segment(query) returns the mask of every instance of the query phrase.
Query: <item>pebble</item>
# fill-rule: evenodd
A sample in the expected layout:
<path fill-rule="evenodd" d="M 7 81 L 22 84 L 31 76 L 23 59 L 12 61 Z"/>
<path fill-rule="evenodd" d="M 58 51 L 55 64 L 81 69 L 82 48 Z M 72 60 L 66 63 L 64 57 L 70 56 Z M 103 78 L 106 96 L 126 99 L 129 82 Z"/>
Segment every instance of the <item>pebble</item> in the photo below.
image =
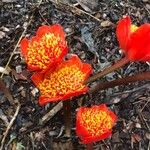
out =
<path fill-rule="evenodd" d="M 9 28 L 2 26 L 1 29 L 5 32 L 9 32 L 11 30 Z"/>
<path fill-rule="evenodd" d="M 137 128 L 141 128 L 141 124 L 140 123 L 136 123 L 135 126 Z"/>
<path fill-rule="evenodd" d="M 69 27 L 67 27 L 66 29 L 65 27 L 65 32 L 68 33 L 68 34 L 73 32 L 73 29 Z"/>
<path fill-rule="evenodd" d="M 150 10 L 150 5 L 148 4 L 146 4 L 146 8 Z"/>
<path fill-rule="evenodd" d="M 108 20 L 101 22 L 100 26 L 101 25 L 103 27 L 109 27 L 113 24 L 109 21 Z"/>
<path fill-rule="evenodd" d="M 147 132 L 145 135 L 148 140 L 150 140 L 150 132 Z"/>
<path fill-rule="evenodd" d="M 144 2 L 148 2 L 150 0 L 141 0 Z"/>
<path fill-rule="evenodd" d="M 34 88 L 31 92 L 34 97 L 36 96 L 36 94 L 40 91 L 36 88 Z"/>
<path fill-rule="evenodd" d="M 2 2 L 6 3 L 10 3 L 17 2 L 17 0 L 2 0 Z"/>
<path fill-rule="evenodd" d="M 22 71 L 22 66 L 21 65 L 17 65 L 16 67 L 16 71 L 17 73 L 21 73 Z"/>
<path fill-rule="evenodd" d="M 3 39 L 5 36 L 6 35 L 5 32 L 1 31 L 0 32 L 0 39 Z"/>

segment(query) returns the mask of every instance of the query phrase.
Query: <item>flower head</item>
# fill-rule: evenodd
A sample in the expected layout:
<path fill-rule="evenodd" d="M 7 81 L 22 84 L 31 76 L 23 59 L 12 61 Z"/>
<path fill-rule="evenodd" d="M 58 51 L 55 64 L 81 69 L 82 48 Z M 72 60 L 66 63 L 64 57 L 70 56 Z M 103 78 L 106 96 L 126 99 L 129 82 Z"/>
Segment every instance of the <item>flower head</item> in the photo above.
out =
<path fill-rule="evenodd" d="M 68 60 L 63 62 L 57 66 L 56 66 L 55 70 L 46 73 L 45 75 L 37 73 L 32 76 L 32 80 L 39 89 L 41 94 L 41 95 L 39 99 L 39 104 L 42 105 L 43 105 L 49 102 L 61 100 L 66 100 L 74 96 L 80 95 L 88 90 L 88 88 L 87 86 L 83 84 L 84 80 L 88 77 L 92 70 L 91 66 L 88 64 L 80 62 L 82 61 L 75 55 Z"/>
<path fill-rule="evenodd" d="M 102 105 L 96 106 L 96 105 L 91 107 L 91 108 L 84 107 L 80 107 L 77 113 L 76 120 L 76 131 L 77 135 L 81 138 L 83 144 L 85 144 L 102 140 L 110 136 L 112 131 L 112 128 L 114 124 L 115 123 L 117 118 L 115 114 L 111 111 L 109 110 L 105 104 L 100 104 Z"/>
<path fill-rule="evenodd" d="M 29 40 L 26 38 L 22 39 L 21 44 L 20 42 L 21 51 L 23 55 L 24 56 L 28 66 L 28 69 L 35 71 L 37 70 L 40 71 L 44 71 L 48 69 L 53 67 L 53 66 L 55 62 L 55 65 L 61 61 L 64 56 L 65 55 L 66 55 L 68 51 L 67 44 L 65 40 L 65 34 L 62 27 L 58 24 L 57 24 L 50 26 L 44 25 L 40 27 L 39 28 L 35 36 L 30 40 Z"/>
<path fill-rule="evenodd" d="M 139 27 L 135 26 L 136 25 L 131 24 L 131 20 L 129 16 L 124 17 L 126 18 L 121 19 L 118 23 L 116 31 L 118 41 L 119 41 L 120 46 L 123 50 L 129 59 L 129 60 L 134 61 L 150 61 L 150 24 L 144 24 Z"/>

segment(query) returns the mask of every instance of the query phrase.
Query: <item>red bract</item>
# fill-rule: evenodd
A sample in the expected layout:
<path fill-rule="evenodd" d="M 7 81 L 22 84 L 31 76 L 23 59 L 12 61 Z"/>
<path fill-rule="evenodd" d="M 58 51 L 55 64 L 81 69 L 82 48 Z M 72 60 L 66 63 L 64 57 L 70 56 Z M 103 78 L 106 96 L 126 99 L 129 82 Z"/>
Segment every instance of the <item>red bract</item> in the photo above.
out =
<path fill-rule="evenodd" d="M 107 138 L 111 135 L 112 129 L 113 126 L 116 121 L 117 117 L 116 116 L 113 112 L 109 110 L 105 104 L 102 104 L 98 106 L 97 105 L 90 107 L 92 108 L 84 107 L 80 107 L 78 110 L 76 118 L 76 131 L 77 135 L 81 138 L 83 144 L 85 144 L 95 142 Z"/>
<path fill-rule="evenodd" d="M 131 20 L 129 16 L 126 16 L 126 17 L 119 21 L 117 27 L 116 32 L 118 41 L 119 41 L 120 46 L 123 50 L 129 59 L 129 60 L 134 61 L 150 61 L 150 24 L 144 24 L 139 27 L 136 26 L 131 24 Z"/>
<path fill-rule="evenodd" d="M 29 71 L 30 70 L 36 71 L 40 71 L 42 70 L 43 72 L 48 69 L 53 67 L 53 65 L 61 62 L 64 56 L 65 55 L 66 55 L 68 51 L 67 44 L 65 40 L 65 34 L 61 25 L 57 24 L 56 25 L 48 26 L 44 25 L 40 27 L 39 28 L 35 36 L 30 40 L 29 40 L 26 38 L 22 39 L 21 44 L 20 42 L 21 50 L 21 51 L 27 63 Z"/>
<path fill-rule="evenodd" d="M 32 80 L 39 89 L 41 94 L 40 98 L 39 99 L 39 103 L 40 105 L 44 105 L 49 102 L 62 100 L 66 100 L 74 96 L 76 96 L 86 92 L 88 89 L 89 88 L 85 85 L 83 83 L 91 73 L 92 69 L 90 65 L 85 63 L 82 63 L 80 59 L 75 55 L 68 60 L 63 62 L 57 66 L 56 66 L 55 70 L 47 72 L 46 71 L 46 75 L 37 73 L 32 76 Z"/>

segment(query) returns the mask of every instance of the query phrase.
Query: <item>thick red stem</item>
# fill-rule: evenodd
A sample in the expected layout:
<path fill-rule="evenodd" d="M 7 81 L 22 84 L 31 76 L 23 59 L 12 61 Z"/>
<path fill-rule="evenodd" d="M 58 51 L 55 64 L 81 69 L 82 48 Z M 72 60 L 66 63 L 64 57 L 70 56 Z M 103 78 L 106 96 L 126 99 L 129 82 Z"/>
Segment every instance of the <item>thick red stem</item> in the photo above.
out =
<path fill-rule="evenodd" d="M 88 143 L 87 146 L 87 150 L 93 150 L 93 143 Z"/>
<path fill-rule="evenodd" d="M 90 88 L 89 93 L 92 93 L 98 91 L 104 90 L 108 88 L 110 88 L 121 85 L 126 85 L 126 84 L 138 81 L 146 80 L 150 80 L 150 71 L 142 73 L 138 73 L 138 74 L 133 76 L 129 76 L 124 78 L 117 79 L 113 81 L 103 83 L 99 83 Z"/>
<path fill-rule="evenodd" d="M 99 78 L 101 78 L 106 75 L 119 68 L 123 66 L 129 62 L 129 59 L 126 57 L 124 57 L 124 58 L 115 63 L 114 65 L 107 68 L 100 72 L 99 72 L 86 80 L 85 83 L 86 84 L 94 81 Z"/>
<path fill-rule="evenodd" d="M 71 133 L 71 107 L 70 100 L 65 100 L 67 101 L 63 101 L 63 111 L 64 115 L 65 127 L 65 132 L 67 137 L 70 137 Z"/>

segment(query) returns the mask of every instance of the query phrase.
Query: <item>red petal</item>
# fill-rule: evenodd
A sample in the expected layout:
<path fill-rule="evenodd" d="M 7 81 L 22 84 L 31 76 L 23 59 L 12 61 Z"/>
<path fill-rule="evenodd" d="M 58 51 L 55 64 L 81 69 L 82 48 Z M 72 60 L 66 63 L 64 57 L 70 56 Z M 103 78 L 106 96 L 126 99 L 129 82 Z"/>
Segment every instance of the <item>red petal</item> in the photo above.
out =
<path fill-rule="evenodd" d="M 108 112 L 108 108 L 107 108 L 106 104 L 102 104 L 98 106 L 94 106 L 91 108 L 97 108 L 101 111 L 103 111 Z"/>
<path fill-rule="evenodd" d="M 76 96 L 83 94 L 85 94 L 88 90 L 90 88 L 87 87 L 85 87 L 79 91 L 75 91 L 64 95 L 62 99 L 68 99 L 73 97 Z"/>
<path fill-rule="evenodd" d="M 20 46 L 22 55 L 26 58 L 27 56 L 27 50 L 29 42 L 30 41 L 26 38 L 23 38 L 20 43 Z"/>
<path fill-rule="evenodd" d="M 83 137 L 81 139 L 83 144 L 86 144 L 99 141 L 107 138 L 111 136 L 112 132 L 111 130 L 99 136 L 95 136 Z"/>
<path fill-rule="evenodd" d="M 98 106 L 97 106 L 100 111 L 104 111 L 108 113 L 109 115 L 109 117 L 110 115 L 113 121 L 113 123 L 115 123 L 117 119 L 117 116 L 114 114 L 115 113 L 108 109 L 109 108 L 105 105 L 107 104 L 102 104 Z M 95 107 L 96 107 L 96 106 L 95 105 Z M 92 106 L 92 108 L 93 108 L 93 107 Z"/>
<path fill-rule="evenodd" d="M 77 55 L 72 55 L 70 59 L 68 61 L 64 62 L 65 67 L 67 64 L 67 66 L 71 66 L 75 65 L 80 69 L 81 69 L 83 64 Z"/>
<path fill-rule="evenodd" d="M 140 26 L 135 32 L 131 34 L 131 36 L 130 40 L 128 44 L 128 55 L 129 59 L 133 61 L 137 60 L 142 61 L 150 61 L 150 24 L 145 24 L 141 26 Z"/>
<path fill-rule="evenodd" d="M 112 123 L 116 123 L 115 122 L 117 118 L 114 113 L 109 110 L 105 104 L 102 104 L 98 106 L 97 105 L 93 106 L 90 108 L 84 107 L 80 107 L 78 110 L 76 117 L 76 131 L 77 135 L 81 138 L 83 144 L 85 144 L 98 141 L 101 140 L 102 140 L 109 137 L 111 134 L 112 130 L 110 129 L 107 130 L 107 132 L 106 130 L 104 134 L 93 136 L 90 135 L 87 130 L 84 126 L 84 124 L 80 121 L 82 121 L 82 117 L 81 119 L 82 113 L 83 113 L 87 111 L 87 109 L 92 109 L 96 111 L 97 110 L 101 111 L 105 111 L 106 113 L 112 117 L 113 121 Z"/>
<path fill-rule="evenodd" d="M 62 37 L 63 41 L 65 38 L 65 34 L 63 30 L 63 27 L 61 25 L 57 24 L 50 26 L 44 25 L 40 27 L 39 28 L 36 34 L 36 35 L 40 37 L 44 35 L 45 34 L 51 32 L 49 33 L 54 33 L 55 35 L 59 35 L 61 39 Z"/>
<path fill-rule="evenodd" d="M 114 124 L 117 120 L 117 116 L 111 111 L 109 111 L 109 114 L 111 117 Z"/>
<path fill-rule="evenodd" d="M 86 128 L 85 128 L 81 122 L 82 118 L 81 120 L 82 113 L 88 109 L 89 108 L 84 107 L 80 107 L 77 112 L 76 119 L 76 131 L 77 135 L 82 137 L 85 136 L 89 136 L 89 134 Z"/>
<path fill-rule="evenodd" d="M 28 70 L 31 71 L 41 71 L 41 68 L 40 67 L 29 64 L 27 64 L 28 66 Z M 43 72 L 43 71 L 42 70 L 42 72 Z"/>
<path fill-rule="evenodd" d="M 129 16 L 126 16 L 126 17 L 119 21 L 117 26 L 116 31 L 117 38 L 119 42 L 120 47 L 124 50 L 127 51 L 127 48 L 126 48 L 128 40 L 130 36 L 131 31 L 130 33 L 131 20 Z"/>
<path fill-rule="evenodd" d="M 89 87 L 86 87 L 82 89 L 83 90 L 73 92 L 71 93 L 60 96 L 52 97 L 41 96 L 39 99 L 39 103 L 41 106 L 45 105 L 50 102 L 54 102 L 62 100 L 65 101 L 63 100 L 68 100 L 73 97 L 76 96 L 77 96 L 86 92 L 87 92 L 88 88 Z M 34 80 L 33 82 L 35 83 Z"/>
<path fill-rule="evenodd" d="M 92 68 L 90 64 L 82 63 L 82 62 L 78 56 L 76 55 L 72 55 L 70 59 L 68 61 L 64 62 L 62 67 L 67 65 L 68 66 L 76 65 L 80 70 L 81 68 L 81 71 L 85 74 L 86 74 L 85 80 L 92 72 Z"/>
<path fill-rule="evenodd" d="M 44 96 L 40 96 L 39 99 L 39 105 L 42 106 L 43 106 L 50 102 L 58 102 L 56 101 L 61 100 L 61 97 L 59 97 L 49 98 Z"/>
<path fill-rule="evenodd" d="M 38 84 L 41 83 L 43 81 L 44 75 L 45 74 L 40 73 L 36 73 L 32 75 L 31 79 L 36 86 L 40 85 Z"/>
<path fill-rule="evenodd" d="M 83 71 L 86 75 L 84 80 L 86 80 L 88 78 L 91 73 L 92 75 L 92 68 L 90 64 L 88 64 L 84 63 L 82 69 L 82 73 Z"/>

